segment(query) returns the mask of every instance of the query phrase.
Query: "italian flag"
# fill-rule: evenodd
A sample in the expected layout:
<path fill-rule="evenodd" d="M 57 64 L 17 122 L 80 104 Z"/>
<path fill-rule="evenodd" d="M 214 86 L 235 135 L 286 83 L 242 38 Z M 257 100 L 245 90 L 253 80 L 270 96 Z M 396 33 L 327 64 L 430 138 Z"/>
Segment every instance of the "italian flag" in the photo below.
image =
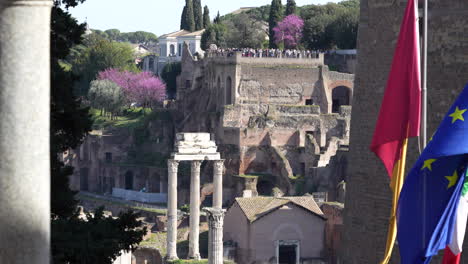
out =
<path fill-rule="evenodd" d="M 468 178 L 465 173 L 465 179 L 458 206 L 456 215 L 455 222 L 452 234 L 452 240 L 450 244 L 446 247 L 443 259 L 443 264 L 459 264 L 460 260 L 465 233 L 468 215 Z"/>

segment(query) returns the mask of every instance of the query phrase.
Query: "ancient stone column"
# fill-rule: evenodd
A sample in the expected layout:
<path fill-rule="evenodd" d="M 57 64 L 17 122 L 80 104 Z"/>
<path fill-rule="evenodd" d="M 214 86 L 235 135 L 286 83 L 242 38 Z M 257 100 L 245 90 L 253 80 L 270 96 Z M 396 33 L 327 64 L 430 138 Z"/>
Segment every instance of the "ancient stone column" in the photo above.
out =
<path fill-rule="evenodd" d="M 178 169 L 179 161 L 173 160 L 168 160 L 168 209 L 167 213 L 168 217 L 167 224 L 167 253 L 166 260 L 177 260 L 177 230 L 177 173 Z"/>
<path fill-rule="evenodd" d="M 204 210 L 208 216 L 209 233 L 208 250 L 208 264 L 223 264 L 223 228 L 224 216 L 225 210 L 217 208 L 204 208 Z"/>
<path fill-rule="evenodd" d="M 200 211 L 200 168 L 202 161 L 191 161 L 191 174 L 190 197 L 190 222 L 189 245 L 189 251 L 188 258 L 200 260 L 199 247 L 199 233 Z"/>
<path fill-rule="evenodd" d="M 50 262 L 50 156 L 49 152 L 50 86 L 50 30 L 52 1 L 48 0 L 0 0 L 0 156 L 0 263 L 18 264 L 22 263 L 41 264 Z"/>
<path fill-rule="evenodd" d="M 223 182 L 222 184 L 223 176 L 224 160 L 217 160 L 215 161 L 214 162 L 214 170 L 213 183 L 214 187 L 213 198 L 213 207 L 216 208 L 221 209 L 222 207 L 222 198 Z"/>

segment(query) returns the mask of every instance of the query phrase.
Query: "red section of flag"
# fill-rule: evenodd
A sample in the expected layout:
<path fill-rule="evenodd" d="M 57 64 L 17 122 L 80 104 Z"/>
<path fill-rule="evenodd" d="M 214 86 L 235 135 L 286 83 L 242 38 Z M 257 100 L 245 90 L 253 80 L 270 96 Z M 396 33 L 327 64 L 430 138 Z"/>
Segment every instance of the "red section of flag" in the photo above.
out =
<path fill-rule="evenodd" d="M 448 246 L 445 249 L 442 264 L 459 264 L 460 262 L 461 253 L 460 253 L 456 255 L 452 252 Z"/>
<path fill-rule="evenodd" d="M 408 137 L 414 137 L 419 135 L 420 122 L 421 94 L 419 58 L 419 32 L 417 19 L 415 1 L 408 1 L 408 3 L 400 30 L 400 32 L 385 92 L 371 145 L 371 150 L 381 159 L 385 166 L 390 177 L 391 177 L 395 164 L 400 158 L 402 140 Z"/>

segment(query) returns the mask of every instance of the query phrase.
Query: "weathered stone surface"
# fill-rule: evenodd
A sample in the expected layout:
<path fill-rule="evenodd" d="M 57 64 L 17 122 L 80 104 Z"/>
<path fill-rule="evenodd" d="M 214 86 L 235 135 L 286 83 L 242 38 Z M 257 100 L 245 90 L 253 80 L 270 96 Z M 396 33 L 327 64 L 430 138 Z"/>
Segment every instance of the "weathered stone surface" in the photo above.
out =
<path fill-rule="evenodd" d="M 0 259 L 2 263 L 16 264 L 25 263 L 37 264 L 50 263 L 50 153 L 49 149 L 50 91 L 50 16 L 52 1 L 28 0 L 19 1 L 9 0 L 0 0 L 0 120 L 0 190 Z"/>
<path fill-rule="evenodd" d="M 383 257 L 391 205 L 391 192 L 387 175 L 382 164 L 369 149 L 387 78 L 406 1 L 368 0 L 361 0 L 361 9 L 358 39 L 358 51 L 359 57 L 356 75 L 350 141 L 350 157 L 346 191 L 346 204 L 344 218 L 345 229 L 342 262 L 349 264 L 377 264 Z M 468 8 L 466 1 L 454 0 L 430 0 L 429 8 L 428 105 L 428 136 L 433 133 L 448 109 L 467 82 L 468 62 L 467 56 L 468 44 L 466 32 L 468 32 Z M 418 155 L 418 147 L 416 139 L 411 139 L 408 150 L 407 171 L 410 169 Z M 398 247 L 395 247 L 391 263 L 399 263 Z M 437 257 L 433 262 L 441 263 Z M 468 263 L 465 257 L 461 263 Z M 466 242 L 464 251 L 468 250 Z"/>

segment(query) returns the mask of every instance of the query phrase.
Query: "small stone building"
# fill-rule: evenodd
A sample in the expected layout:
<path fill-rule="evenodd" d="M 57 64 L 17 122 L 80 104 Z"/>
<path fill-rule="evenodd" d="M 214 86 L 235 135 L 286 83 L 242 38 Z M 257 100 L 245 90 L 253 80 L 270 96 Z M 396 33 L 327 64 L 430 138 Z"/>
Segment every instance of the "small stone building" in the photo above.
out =
<path fill-rule="evenodd" d="M 235 247 L 234 256 L 236 263 L 250 264 L 255 263 L 295 264 L 304 263 L 323 263 L 325 230 L 326 218 L 312 197 L 301 196 L 303 197 L 262 197 L 236 198 L 234 203 L 227 211 L 224 222 L 224 242 Z"/>

